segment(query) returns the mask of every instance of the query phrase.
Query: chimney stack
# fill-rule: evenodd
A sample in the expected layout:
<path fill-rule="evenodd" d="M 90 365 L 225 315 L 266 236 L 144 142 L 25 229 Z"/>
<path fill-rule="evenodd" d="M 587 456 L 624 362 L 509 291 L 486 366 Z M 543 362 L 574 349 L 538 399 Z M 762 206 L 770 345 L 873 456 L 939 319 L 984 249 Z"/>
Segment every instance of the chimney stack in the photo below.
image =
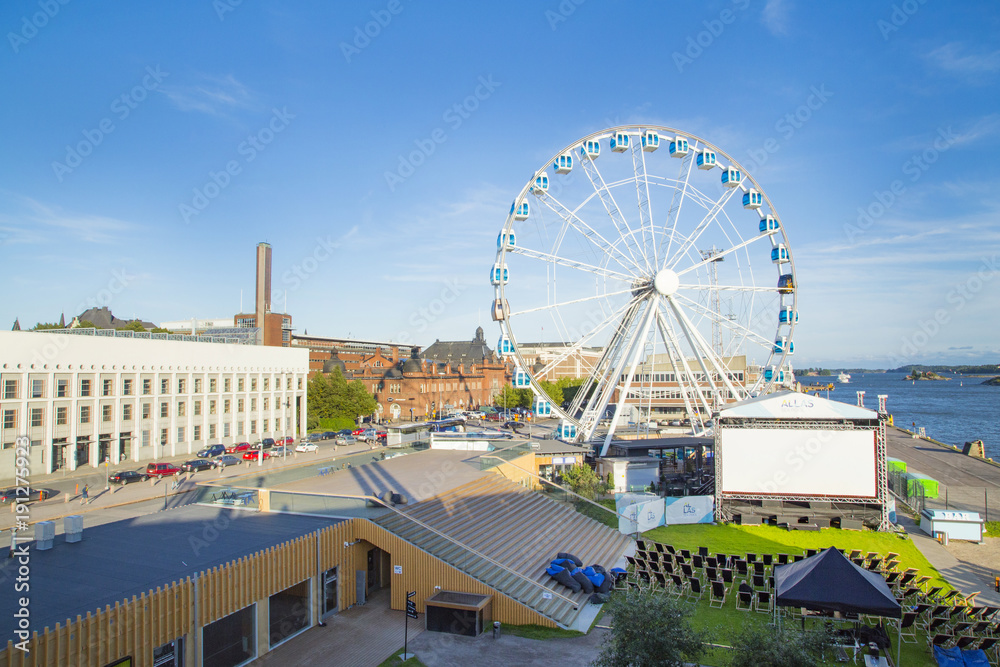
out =
<path fill-rule="evenodd" d="M 257 245 L 256 264 L 256 289 L 255 310 L 257 327 L 263 329 L 264 325 L 265 314 L 271 312 L 271 247 L 269 243 L 262 242 Z"/>

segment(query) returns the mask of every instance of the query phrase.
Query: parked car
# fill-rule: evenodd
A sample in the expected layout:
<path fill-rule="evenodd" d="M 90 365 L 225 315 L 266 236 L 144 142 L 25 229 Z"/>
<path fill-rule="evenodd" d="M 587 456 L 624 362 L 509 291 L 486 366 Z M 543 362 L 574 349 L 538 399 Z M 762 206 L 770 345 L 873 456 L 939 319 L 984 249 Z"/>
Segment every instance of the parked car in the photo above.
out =
<path fill-rule="evenodd" d="M 138 471 L 122 471 L 112 474 L 109 478 L 109 482 L 124 485 L 133 482 L 147 481 L 148 477 L 144 472 Z"/>
<path fill-rule="evenodd" d="M 302 443 L 295 447 L 295 452 L 314 452 L 318 451 L 318 446 L 313 443 Z"/>
<path fill-rule="evenodd" d="M 335 444 L 340 445 L 352 445 L 357 443 L 359 441 L 352 435 L 341 435 L 336 438 Z"/>
<path fill-rule="evenodd" d="M 270 453 L 259 449 L 252 449 L 245 452 L 242 457 L 245 460 L 257 460 L 262 452 L 264 461 L 270 457 Z"/>
<path fill-rule="evenodd" d="M 148 463 L 146 470 L 146 475 L 149 477 L 161 477 L 179 475 L 182 471 L 180 468 L 169 463 Z"/>
<path fill-rule="evenodd" d="M 337 435 L 337 432 L 331 431 L 327 431 L 322 434 L 324 440 L 326 440 L 335 439 Z"/>
<path fill-rule="evenodd" d="M 208 460 L 201 458 L 187 461 L 180 466 L 183 471 L 190 472 L 196 472 L 208 469 L 212 469 L 215 468 L 215 464 Z"/>
<path fill-rule="evenodd" d="M 269 449 L 275 446 L 277 444 L 273 438 L 264 438 L 261 442 L 261 444 L 264 449 Z"/>
<path fill-rule="evenodd" d="M 53 495 L 54 491 L 47 489 L 42 489 L 23 486 L 21 487 L 11 487 L 0 491 L 0 502 L 7 503 L 15 502 L 18 498 L 23 501 L 32 500 L 44 500 Z"/>
<path fill-rule="evenodd" d="M 237 465 L 242 461 L 239 458 L 230 454 L 225 454 L 215 458 L 214 461 L 217 467 L 224 468 L 222 467 L 229 466 Z"/>
<path fill-rule="evenodd" d="M 364 430 L 358 438 L 360 440 L 369 442 L 374 441 L 377 437 L 377 432 L 375 428 L 369 428 Z"/>
<path fill-rule="evenodd" d="M 355 436 L 356 437 L 360 436 L 365 430 L 364 428 L 357 428 L 353 430 L 352 429 L 351 435 Z"/>
<path fill-rule="evenodd" d="M 212 444 L 198 451 L 197 456 L 200 458 L 212 458 L 224 454 L 226 450 L 225 446 L 221 444 Z"/>
<path fill-rule="evenodd" d="M 353 433 L 353 429 L 342 429 L 338 431 L 337 431 L 335 435 L 352 435 Z"/>
<path fill-rule="evenodd" d="M 286 436 L 281 438 L 276 439 L 276 445 L 294 445 L 294 438 L 291 436 Z"/>
<path fill-rule="evenodd" d="M 268 452 L 273 457 L 281 457 L 288 453 L 292 452 L 291 448 L 285 445 L 277 445 Z"/>
<path fill-rule="evenodd" d="M 246 451 L 252 448 L 250 442 L 241 442 L 226 448 L 226 453 L 232 454 Z"/>

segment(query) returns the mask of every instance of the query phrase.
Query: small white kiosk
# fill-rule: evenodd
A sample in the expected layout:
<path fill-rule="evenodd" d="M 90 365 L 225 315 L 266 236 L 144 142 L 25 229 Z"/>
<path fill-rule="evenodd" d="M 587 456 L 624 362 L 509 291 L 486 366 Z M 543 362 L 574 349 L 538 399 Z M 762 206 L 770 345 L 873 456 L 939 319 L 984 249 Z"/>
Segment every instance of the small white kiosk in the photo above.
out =
<path fill-rule="evenodd" d="M 945 510 L 924 509 L 921 513 L 920 529 L 934 537 L 939 533 L 943 533 L 947 540 L 963 540 L 982 543 L 983 539 L 984 523 L 978 512 L 972 512 Z"/>

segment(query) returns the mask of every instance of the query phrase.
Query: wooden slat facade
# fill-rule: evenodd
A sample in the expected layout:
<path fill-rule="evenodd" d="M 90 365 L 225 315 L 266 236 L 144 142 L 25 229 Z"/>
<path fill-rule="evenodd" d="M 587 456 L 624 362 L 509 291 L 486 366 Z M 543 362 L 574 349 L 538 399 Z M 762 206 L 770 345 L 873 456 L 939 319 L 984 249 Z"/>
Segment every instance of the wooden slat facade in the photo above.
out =
<path fill-rule="evenodd" d="M 447 590 L 493 595 L 493 618 L 506 623 L 556 626 L 554 622 L 464 573 L 366 519 L 351 519 L 210 569 L 93 612 L 35 632 L 28 643 L 29 653 L 17 649 L 11 640 L 0 653 L 0 667 L 99 667 L 131 655 L 133 667 L 151 667 L 154 649 L 178 638 L 185 638 L 185 665 L 200 665 L 200 628 L 255 603 L 266 605 L 268 596 L 312 578 L 312 624 L 318 620 L 322 572 L 337 566 L 340 610 L 356 604 L 356 570 L 367 569 L 367 552 L 375 545 L 390 555 L 392 566 L 401 565 L 403 575 L 390 574 L 391 607 L 400 611 L 405 608 L 405 591 L 416 590 L 418 611 L 424 612 L 424 600 L 436 594 L 435 585 Z M 257 632 L 259 656 L 268 651 L 267 628 Z"/>

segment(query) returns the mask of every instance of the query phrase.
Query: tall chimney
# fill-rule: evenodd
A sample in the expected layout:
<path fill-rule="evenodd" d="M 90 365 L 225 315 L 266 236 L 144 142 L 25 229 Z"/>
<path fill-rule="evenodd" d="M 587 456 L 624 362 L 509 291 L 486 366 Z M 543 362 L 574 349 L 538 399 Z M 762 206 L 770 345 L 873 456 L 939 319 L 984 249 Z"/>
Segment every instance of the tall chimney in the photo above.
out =
<path fill-rule="evenodd" d="M 257 327 L 263 329 L 265 316 L 271 309 L 271 247 L 269 243 L 262 242 L 257 245 L 256 266 L 256 289 L 255 310 Z"/>

